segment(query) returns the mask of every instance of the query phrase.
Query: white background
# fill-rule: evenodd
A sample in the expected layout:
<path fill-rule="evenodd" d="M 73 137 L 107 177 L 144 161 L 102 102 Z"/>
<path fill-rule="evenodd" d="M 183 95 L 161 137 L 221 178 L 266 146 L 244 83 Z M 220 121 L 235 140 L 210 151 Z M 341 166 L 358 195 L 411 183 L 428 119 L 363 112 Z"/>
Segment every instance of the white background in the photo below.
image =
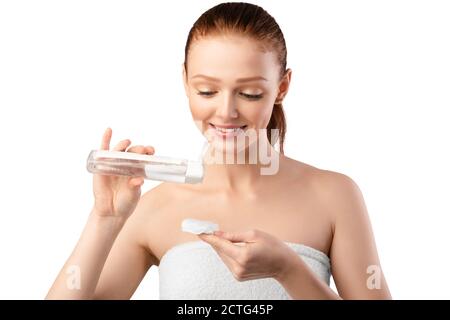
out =
<path fill-rule="evenodd" d="M 211 1 L 0 1 L 0 135 L 1 139 L 0 214 L 0 299 L 42 299 L 77 241 L 93 202 L 91 176 L 84 167 L 89 150 L 98 148 L 105 127 L 112 126 L 114 143 L 129 137 L 134 144 L 152 144 L 160 155 L 197 157 L 203 141 L 191 118 L 180 77 L 186 38 L 190 28 L 200 14 L 219 2 Z M 288 47 L 288 65 L 293 71 L 291 88 L 285 104 L 288 125 L 286 155 L 319 167 L 347 174 L 358 183 L 366 199 L 383 268 L 394 299 L 448 299 L 450 283 L 448 275 L 450 234 L 449 171 L 450 156 L 448 140 L 450 133 L 448 110 L 450 106 L 450 7 L 448 1 L 261 1 L 257 2 L 276 18 L 284 33 Z M 154 266 L 149 272 L 135 294 L 133 299 L 158 299 L 158 272 Z M 146 181 L 143 192 L 158 184 Z"/>

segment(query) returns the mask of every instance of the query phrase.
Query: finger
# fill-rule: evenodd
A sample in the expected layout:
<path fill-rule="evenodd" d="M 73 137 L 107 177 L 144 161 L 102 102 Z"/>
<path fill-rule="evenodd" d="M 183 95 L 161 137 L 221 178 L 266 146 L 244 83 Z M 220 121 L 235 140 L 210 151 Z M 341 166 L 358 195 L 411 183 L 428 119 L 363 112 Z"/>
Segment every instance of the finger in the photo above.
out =
<path fill-rule="evenodd" d="M 127 151 L 130 152 L 144 154 L 153 154 L 154 152 L 154 148 L 150 146 L 146 146 L 138 145 L 139 146 L 134 146 L 129 148 Z"/>
<path fill-rule="evenodd" d="M 236 265 L 237 267 L 237 262 L 230 257 L 228 256 L 220 250 L 214 245 L 210 243 L 212 247 L 219 256 L 228 267 L 231 270 L 235 270 L 233 269 Z M 201 238 L 205 235 L 203 234 L 199 234 L 200 238 Z"/>
<path fill-rule="evenodd" d="M 131 141 L 128 139 L 127 139 L 120 141 L 113 149 L 113 151 L 125 151 L 127 147 L 131 144 Z"/>
<path fill-rule="evenodd" d="M 151 155 L 154 154 L 155 150 L 153 146 L 147 146 L 145 147 L 146 149 L 146 153 Z"/>
<path fill-rule="evenodd" d="M 260 273 L 255 273 L 253 274 L 246 274 L 242 277 L 241 277 L 240 281 L 246 281 L 259 279 L 263 278 L 267 278 L 269 276 L 265 275 L 261 275 Z M 272 277 L 271 275 L 270 277 Z"/>
<path fill-rule="evenodd" d="M 231 258 L 229 257 L 225 254 L 219 251 L 216 251 L 216 252 L 222 260 L 224 263 L 230 270 L 232 272 L 238 268 L 239 266 L 237 262 Z"/>
<path fill-rule="evenodd" d="M 112 129 L 108 127 L 105 131 L 103 135 L 101 144 L 100 149 L 101 150 L 109 150 L 109 146 L 112 135 Z"/>
<path fill-rule="evenodd" d="M 209 234 L 200 234 L 199 237 L 204 241 L 208 243 L 214 247 L 217 250 L 222 252 L 236 261 L 242 253 L 243 248 L 241 246 L 237 245 L 234 244 L 226 239 L 221 238 L 217 236 Z"/>
<path fill-rule="evenodd" d="M 216 251 L 217 253 L 224 263 L 235 277 L 237 279 L 240 281 L 244 281 L 262 278 L 261 274 L 259 272 L 253 273 L 249 273 L 235 260 L 229 257 L 225 254 L 219 251 Z"/>
<path fill-rule="evenodd" d="M 144 151 L 144 147 L 140 145 L 136 145 L 134 146 L 133 146 L 127 149 L 127 152 L 138 153 L 143 153 Z"/>
<path fill-rule="evenodd" d="M 258 231 L 256 230 L 246 230 L 248 231 L 240 232 L 230 232 L 218 231 L 214 232 L 214 234 L 220 237 L 228 240 L 232 242 L 253 242 L 257 239 Z"/>
<path fill-rule="evenodd" d="M 142 186 L 144 182 L 144 178 L 140 177 L 136 177 L 138 178 L 131 178 L 128 183 L 129 183 L 130 186 L 133 187 L 133 188 Z"/>

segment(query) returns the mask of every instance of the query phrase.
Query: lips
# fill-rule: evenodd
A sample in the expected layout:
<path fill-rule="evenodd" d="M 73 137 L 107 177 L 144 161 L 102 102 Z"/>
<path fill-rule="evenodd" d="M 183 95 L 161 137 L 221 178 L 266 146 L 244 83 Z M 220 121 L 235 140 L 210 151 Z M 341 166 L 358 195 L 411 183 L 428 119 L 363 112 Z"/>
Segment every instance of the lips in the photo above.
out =
<path fill-rule="evenodd" d="M 240 126 L 238 125 L 222 125 L 209 123 L 209 127 L 213 129 L 214 129 L 215 133 L 221 137 L 225 138 L 237 136 L 240 133 L 244 131 L 247 127 L 247 125 Z"/>

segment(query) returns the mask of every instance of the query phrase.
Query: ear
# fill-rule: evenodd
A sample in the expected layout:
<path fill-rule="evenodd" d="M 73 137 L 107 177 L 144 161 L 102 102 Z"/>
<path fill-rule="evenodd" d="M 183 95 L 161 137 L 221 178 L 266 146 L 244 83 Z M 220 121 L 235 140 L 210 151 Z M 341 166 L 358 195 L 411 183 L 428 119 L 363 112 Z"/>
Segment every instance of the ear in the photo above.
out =
<path fill-rule="evenodd" d="M 184 63 L 182 63 L 182 79 L 186 96 L 189 98 L 189 88 L 187 82 L 187 74 Z"/>
<path fill-rule="evenodd" d="M 280 81 L 278 88 L 278 92 L 277 97 L 275 101 L 275 104 L 281 104 L 287 93 L 289 89 L 291 79 L 292 71 L 291 69 L 287 69 L 286 73 Z"/>

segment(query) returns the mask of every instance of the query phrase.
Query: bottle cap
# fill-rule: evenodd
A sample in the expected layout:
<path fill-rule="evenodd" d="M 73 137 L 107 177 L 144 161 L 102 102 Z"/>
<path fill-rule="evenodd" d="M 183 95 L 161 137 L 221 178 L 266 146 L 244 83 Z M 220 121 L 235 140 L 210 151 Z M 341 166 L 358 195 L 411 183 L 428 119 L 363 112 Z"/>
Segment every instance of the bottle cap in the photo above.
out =
<path fill-rule="evenodd" d="M 202 181 L 203 179 L 204 174 L 204 170 L 203 163 L 199 161 L 188 161 L 185 180 L 186 183 L 198 183 Z"/>

